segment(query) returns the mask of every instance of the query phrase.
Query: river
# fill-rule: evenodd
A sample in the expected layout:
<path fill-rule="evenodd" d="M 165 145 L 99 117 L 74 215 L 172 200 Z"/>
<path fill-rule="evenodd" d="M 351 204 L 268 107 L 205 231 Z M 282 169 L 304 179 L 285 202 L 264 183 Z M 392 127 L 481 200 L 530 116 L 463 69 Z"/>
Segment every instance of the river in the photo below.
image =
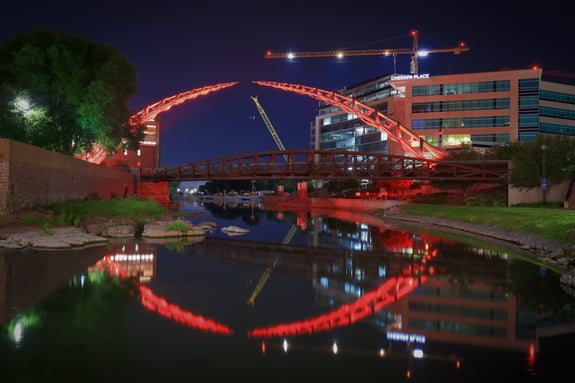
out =
<path fill-rule="evenodd" d="M 379 382 L 503 382 L 548 381 L 570 374 L 571 348 L 575 343 L 575 298 L 561 289 L 558 274 L 530 262 L 519 253 L 477 240 L 423 230 L 416 232 L 377 218 L 344 211 L 304 212 L 263 211 L 258 205 L 228 206 L 185 201 L 178 214 L 194 223 L 210 222 L 216 225 L 199 241 L 113 239 L 108 245 L 69 251 L 7 250 L 0 254 L 0 382 L 51 381 L 211 381 L 293 382 L 297 380 Z M 249 230 L 236 236 L 220 230 L 230 225 Z"/>

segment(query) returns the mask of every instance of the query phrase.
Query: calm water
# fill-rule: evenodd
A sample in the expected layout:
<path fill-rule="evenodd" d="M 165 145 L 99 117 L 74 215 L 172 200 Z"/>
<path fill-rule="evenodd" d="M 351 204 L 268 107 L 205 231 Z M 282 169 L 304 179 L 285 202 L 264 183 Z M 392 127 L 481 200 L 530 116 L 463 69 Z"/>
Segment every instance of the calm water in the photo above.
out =
<path fill-rule="evenodd" d="M 206 234 L 206 240 L 194 242 L 114 240 L 109 246 L 70 252 L 12 251 L 0 255 L 0 382 L 54 381 L 64 382 L 121 381 L 241 381 L 264 382 L 323 381 L 352 382 L 501 382 L 550 381 L 571 372 L 572 348 L 575 343 L 575 298 L 561 290 L 558 274 L 523 260 L 506 250 L 475 241 L 446 239 L 424 230 L 408 231 L 372 217 L 333 211 L 308 214 L 265 212 L 254 206 L 241 208 L 206 206 L 189 202 L 181 210 L 186 220 L 215 222 L 218 226 Z M 250 229 L 249 233 L 231 237 L 220 230 L 231 225 Z"/>

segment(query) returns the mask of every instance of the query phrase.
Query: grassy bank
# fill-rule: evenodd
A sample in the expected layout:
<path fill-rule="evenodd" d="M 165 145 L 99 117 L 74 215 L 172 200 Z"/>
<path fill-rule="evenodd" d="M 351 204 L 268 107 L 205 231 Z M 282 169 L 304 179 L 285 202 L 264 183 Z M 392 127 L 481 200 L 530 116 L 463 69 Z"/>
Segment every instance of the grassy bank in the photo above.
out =
<path fill-rule="evenodd" d="M 473 206 L 459 206 L 416 204 L 407 204 L 402 207 L 401 213 L 420 216 L 431 216 L 454 220 L 472 224 L 483 224 L 526 233 L 536 234 L 542 237 L 569 243 L 575 243 L 575 210 L 541 208 L 535 207 L 495 207 Z"/>
<path fill-rule="evenodd" d="M 167 210 L 154 200 L 133 197 L 122 199 L 105 199 L 89 198 L 80 200 L 60 202 L 45 206 L 39 209 L 36 214 L 25 215 L 21 218 L 25 223 L 32 224 L 38 224 L 44 226 L 65 225 L 69 225 L 78 227 L 81 221 L 90 217 L 103 217 L 112 218 L 116 217 L 129 218 L 139 224 L 144 224 L 159 219 Z"/>
<path fill-rule="evenodd" d="M 483 224 L 521 232 L 537 234 L 543 237 L 569 243 L 575 243 L 575 210 L 568 210 L 557 208 L 522 207 L 460 206 L 427 204 L 406 204 L 401 208 L 401 213 L 419 216 L 432 216 L 459 221 L 472 224 Z M 39 210 L 40 214 L 36 214 L 23 217 L 26 223 L 51 227 L 57 225 L 70 225 L 78 227 L 81 221 L 89 217 L 118 217 L 129 218 L 141 225 L 158 219 L 166 213 L 166 209 L 155 201 L 133 197 L 124 199 L 88 199 L 55 203 Z"/>

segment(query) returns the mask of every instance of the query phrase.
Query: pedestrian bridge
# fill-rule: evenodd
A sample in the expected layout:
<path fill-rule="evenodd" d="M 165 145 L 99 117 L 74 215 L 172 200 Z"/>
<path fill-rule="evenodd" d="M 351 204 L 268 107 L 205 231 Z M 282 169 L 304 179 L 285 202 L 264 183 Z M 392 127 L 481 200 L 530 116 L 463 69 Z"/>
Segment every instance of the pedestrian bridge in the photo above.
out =
<path fill-rule="evenodd" d="M 140 182 L 183 181 L 284 179 L 311 180 L 359 179 L 380 180 L 436 180 L 496 182 L 506 184 L 508 181 L 509 165 L 508 161 L 449 161 L 434 159 L 426 159 L 380 153 L 326 150 L 283 150 L 229 155 L 170 167 L 140 168 Z"/>

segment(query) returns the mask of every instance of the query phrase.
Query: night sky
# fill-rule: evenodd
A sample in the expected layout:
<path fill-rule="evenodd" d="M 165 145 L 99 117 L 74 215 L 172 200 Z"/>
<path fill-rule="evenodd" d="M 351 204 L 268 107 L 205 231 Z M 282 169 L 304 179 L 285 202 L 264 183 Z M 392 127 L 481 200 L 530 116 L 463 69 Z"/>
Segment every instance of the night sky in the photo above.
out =
<path fill-rule="evenodd" d="M 263 58 L 268 48 L 276 52 L 345 49 L 411 48 L 412 40 L 409 34 L 412 29 L 419 30 L 419 47 L 431 49 L 451 48 L 463 41 L 472 49 L 459 55 L 440 53 L 419 60 L 419 72 L 434 75 L 500 70 L 505 68 L 524 69 L 537 64 L 550 71 L 575 72 L 572 48 L 572 18 L 563 3 L 555 0 L 522 2 L 519 9 L 510 1 L 439 1 L 371 1 L 339 2 L 315 1 L 214 1 L 190 2 L 166 0 L 139 3 L 102 0 L 70 2 L 52 1 L 37 3 L 22 1 L 10 3 L 10 11 L 4 10 L 0 16 L 0 39 L 7 40 L 13 33 L 27 31 L 38 27 L 60 30 L 90 38 L 93 42 L 113 45 L 136 67 L 138 74 L 138 90 L 129 104 L 136 112 L 148 105 L 184 91 L 224 82 L 239 81 L 236 85 L 183 104 L 159 115 L 162 125 L 161 165 L 177 165 L 224 155 L 278 149 L 250 97 L 257 96 L 287 150 L 309 148 L 309 125 L 316 113 L 317 101 L 307 97 L 253 84 L 253 80 L 295 83 L 331 91 L 393 72 L 393 58 L 380 56 L 352 57 L 340 62 L 334 58 L 306 58 L 295 62 Z M 397 56 L 397 73 L 409 73 L 409 55 Z"/>

